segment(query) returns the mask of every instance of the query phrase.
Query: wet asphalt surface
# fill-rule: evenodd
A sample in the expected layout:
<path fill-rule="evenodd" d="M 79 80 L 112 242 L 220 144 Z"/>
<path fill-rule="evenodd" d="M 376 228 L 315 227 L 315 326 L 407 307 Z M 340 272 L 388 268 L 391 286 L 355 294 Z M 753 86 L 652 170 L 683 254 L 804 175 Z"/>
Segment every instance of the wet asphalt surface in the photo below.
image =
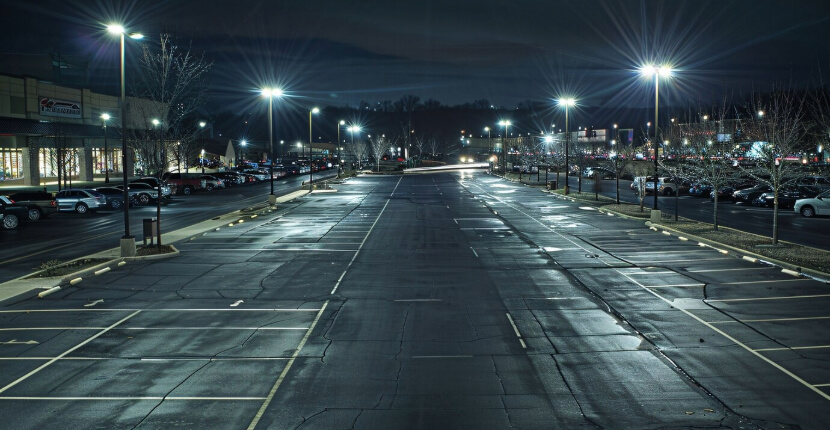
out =
<path fill-rule="evenodd" d="M 354 429 L 465 428 L 822 428 L 830 419 L 830 348 L 826 347 L 830 299 L 825 281 L 789 276 L 776 268 L 648 229 L 643 222 L 605 215 L 595 209 L 480 173 L 443 173 L 424 175 L 358 177 L 338 187 L 337 193 L 318 193 L 240 218 L 242 222 L 199 234 L 175 244 L 182 254 L 175 258 L 127 263 L 42 299 L 23 297 L 0 303 L 0 407 L 9 428 L 251 428 Z"/>

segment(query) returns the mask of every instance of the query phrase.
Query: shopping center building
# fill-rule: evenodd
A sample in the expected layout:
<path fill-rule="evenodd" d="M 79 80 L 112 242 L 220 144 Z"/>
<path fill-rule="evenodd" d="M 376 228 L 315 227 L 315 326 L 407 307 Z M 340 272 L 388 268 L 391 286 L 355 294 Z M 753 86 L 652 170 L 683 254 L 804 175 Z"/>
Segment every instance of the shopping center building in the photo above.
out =
<path fill-rule="evenodd" d="M 81 181 L 93 181 L 93 175 L 100 175 L 107 171 L 112 175 L 119 175 L 125 167 L 128 173 L 133 174 L 134 153 L 128 149 L 127 166 L 124 166 L 121 142 L 122 111 L 119 96 L 94 93 L 88 89 L 72 88 L 58 85 L 32 77 L 0 74 L 0 181 L 12 180 L 22 185 L 37 186 L 57 179 L 60 169 L 63 175 Z M 146 122 L 133 113 L 147 111 L 140 108 L 149 101 L 127 96 L 127 129 L 141 129 Z M 109 114 L 109 120 L 104 120 L 104 114 Z"/>

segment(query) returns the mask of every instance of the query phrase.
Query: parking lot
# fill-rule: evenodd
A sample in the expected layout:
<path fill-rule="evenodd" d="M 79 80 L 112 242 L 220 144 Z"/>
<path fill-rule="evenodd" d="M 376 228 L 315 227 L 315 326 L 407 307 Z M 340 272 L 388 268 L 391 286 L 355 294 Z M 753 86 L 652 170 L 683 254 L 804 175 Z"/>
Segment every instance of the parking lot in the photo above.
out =
<path fill-rule="evenodd" d="M 54 427 L 75 428 L 94 422 L 106 428 L 135 427 L 400 427 L 502 428 L 506 426 L 634 428 L 684 426 L 820 428 L 830 419 L 826 335 L 829 322 L 827 281 L 794 276 L 776 267 L 666 232 L 650 230 L 640 221 L 600 213 L 596 209 L 481 173 L 444 173 L 436 175 L 361 177 L 340 186 L 336 193 L 319 193 L 193 236 L 176 244 L 182 255 L 172 259 L 133 262 L 89 278 L 42 299 L 8 300 L 0 311 L 0 360 L 6 368 L 0 390 L 0 404 L 17 428 L 42 428 L 57 413 L 68 418 Z"/>

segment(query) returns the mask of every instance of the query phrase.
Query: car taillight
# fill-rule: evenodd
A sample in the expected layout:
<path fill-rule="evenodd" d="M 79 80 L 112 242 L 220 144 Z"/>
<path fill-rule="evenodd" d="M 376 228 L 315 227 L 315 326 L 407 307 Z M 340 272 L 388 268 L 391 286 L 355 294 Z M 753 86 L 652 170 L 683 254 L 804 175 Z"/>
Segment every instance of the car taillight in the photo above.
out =
<path fill-rule="evenodd" d="M 51 200 L 53 201 L 50 201 L 50 206 L 55 207 L 56 205 L 57 204 L 55 200 Z"/>

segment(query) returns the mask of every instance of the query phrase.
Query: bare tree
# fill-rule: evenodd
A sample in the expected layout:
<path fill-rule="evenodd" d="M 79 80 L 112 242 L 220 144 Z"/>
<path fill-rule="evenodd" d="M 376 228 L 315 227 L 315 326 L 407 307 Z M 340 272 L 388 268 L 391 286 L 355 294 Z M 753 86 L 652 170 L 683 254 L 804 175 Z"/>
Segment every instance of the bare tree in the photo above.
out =
<path fill-rule="evenodd" d="M 750 102 L 747 110 L 752 113 L 740 122 L 743 132 L 751 141 L 759 143 L 756 153 L 758 163 L 755 169 L 741 168 L 754 179 L 771 187 L 774 194 L 772 244 L 778 244 L 778 227 L 779 207 L 778 196 L 784 186 L 796 181 L 799 175 L 800 162 L 791 162 L 786 159 L 802 152 L 807 144 L 808 128 L 805 119 L 807 106 L 805 93 L 800 94 L 791 89 L 787 90 L 778 89 L 765 96 L 755 94 Z"/>
<path fill-rule="evenodd" d="M 620 189 L 619 182 L 620 178 L 630 167 L 635 156 L 636 149 L 629 145 L 619 145 L 606 161 L 601 166 L 614 172 L 615 176 L 616 200 L 616 204 L 620 204 Z"/>
<path fill-rule="evenodd" d="M 415 143 L 415 147 L 418 149 L 418 153 L 419 157 L 423 157 L 423 152 L 427 144 L 427 140 L 426 139 L 423 135 L 415 134 L 414 137 Z"/>
<path fill-rule="evenodd" d="M 432 137 L 427 140 L 426 147 L 428 148 L 431 155 L 434 156 L 438 154 L 439 146 L 439 141 L 434 137 Z"/>
<path fill-rule="evenodd" d="M 720 104 L 714 105 L 712 117 L 704 116 L 700 122 L 674 125 L 672 131 L 678 133 L 677 139 L 670 139 L 682 147 L 683 156 L 671 163 L 662 160 L 661 166 L 677 179 L 695 181 L 701 184 L 711 186 L 714 198 L 712 217 L 713 229 L 719 231 L 718 204 L 719 191 L 737 181 L 739 172 L 733 168 L 731 154 L 734 143 L 732 137 L 735 131 L 728 120 L 730 105 L 728 97 L 724 97 Z"/>
<path fill-rule="evenodd" d="M 370 149 L 372 154 L 375 159 L 376 163 L 376 169 L 379 173 L 380 170 L 379 165 L 382 157 L 386 150 L 390 148 L 394 143 L 393 141 L 388 139 L 383 135 L 370 138 Z"/>
<path fill-rule="evenodd" d="M 367 158 L 369 151 L 368 145 L 361 139 L 358 139 L 348 146 L 348 150 L 354 157 L 357 160 L 359 169 L 362 168 L 362 161 Z"/>
<path fill-rule="evenodd" d="M 191 53 L 192 46 L 181 52 L 168 33 L 161 33 L 157 49 L 151 49 L 150 45 L 143 45 L 140 61 L 141 69 L 135 95 L 148 102 L 140 106 L 141 115 L 147 122 L 155 119 L 160 122 L 153 128 L 147 127 L 150 131 L 146 138 L 136 140 L 140 152 L 149 171 L 155 173 L 159 179 L 171 162 L 170 154 L 182 153 L 185 159 L 189 159 L 192 148 L 194 124 L 188 124 L 184 121 L 206 101 L 207 95 L 206 75 L 212 65 L 202 54 L 198 56 Z M 161 204 L 161 188 L 157 201 L 157 244 L 161 247 L 161 230 L 160 226 Z M 179 149 L 168 150 L 167 139 L 174 144 L 178 141 Z"/>

